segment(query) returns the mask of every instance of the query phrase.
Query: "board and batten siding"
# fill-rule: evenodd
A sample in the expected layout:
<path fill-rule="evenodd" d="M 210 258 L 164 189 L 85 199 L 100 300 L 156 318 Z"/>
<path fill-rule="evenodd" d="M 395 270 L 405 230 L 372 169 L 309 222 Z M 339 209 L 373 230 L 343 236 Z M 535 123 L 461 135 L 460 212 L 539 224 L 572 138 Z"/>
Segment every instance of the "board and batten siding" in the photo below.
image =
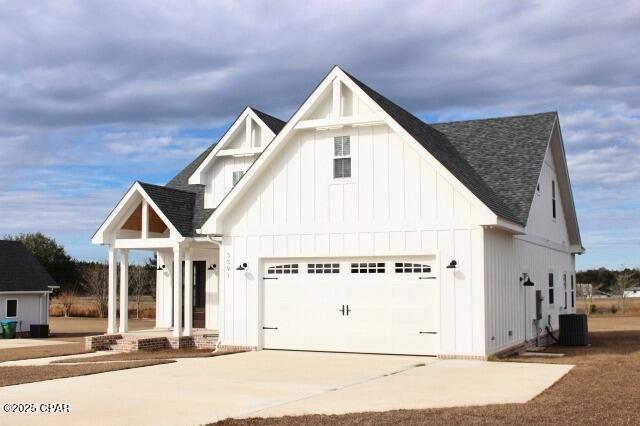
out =
<path fill-rule="evenodd" d="M 536 313 L 535 290 L 542 290 L 543 299 L 542 306 L 542 318 L 539 325 L 539 336 L 546 334 L 545 328 L 550 315 L 552 330 L 558 330 L 558 314 L 575 313 L 575 309 L 571 305 L 570 277 L 575 274 L 574 265 L 574 256 L 569 252 L 568 247 L 563 248 L 559 246 L 530 241 L 527 237 L 514 236 L 508 233 L 493 229 L 484 231 L 485 243 L 486 320 L 488 354 L 497 352 L 536 337 L 536 326 L 534 322 Z M 548 298 L 548 282 L 549 272 L 554 274 L 555 303 L 550 306 Z M 519 280 L 523 273 L 527 273 L 535 287 L 524 287 Z M 563 277 L 566 273 L 567 280 L 568 304 L 564 310 L 564 296 Z"/>
<path fill-rule="evenodd" d="M 262 301 L 261 288 L 261 261 L 268 258 L 373 257 L 412 255 L 435 255 L 440 268 L 436 272 L 439 279 L 441 304 L 440 333 L 440 354 L 485 355 L 483 228 L 477 225 L 478 208 L 449 181 L 449 177 L 439 171 L 410 145 L 385 125 L 325 131 L 297 131 L 270 164 L 264 166 L 253 185 L 221 219 L 223 227 L 222 258 L 224 262 L 221 279 L 222 340 L 224 344 L 260 346 Z M 352 178 L 333 180 L 333 137 L 345 135 L 351 136 Z M 458 269 L 444 268 L 453 258 L 458 261 Z M 249 265 L 245 271 L 238 271 L 237 266 L 245 261 Z"/>

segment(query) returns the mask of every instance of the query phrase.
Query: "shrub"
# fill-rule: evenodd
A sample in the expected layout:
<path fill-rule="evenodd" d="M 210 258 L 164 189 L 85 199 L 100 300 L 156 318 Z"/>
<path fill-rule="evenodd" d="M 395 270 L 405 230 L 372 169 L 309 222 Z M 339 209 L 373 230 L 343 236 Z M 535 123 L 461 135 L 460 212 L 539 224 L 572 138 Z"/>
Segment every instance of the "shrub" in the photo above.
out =
<path fill-rule="evenodd" d="M 618 306 L 616 304 L 612 304 L 611 307 L 611 312 L 612 314 L 616 314 L 618 310 Z"/>
<path fill-rule="evenodd" d="M 589 310 L 590 313 L 593 314 L 597 313 L 598 309 L 597 311 L 597 306 L 595 304 L 591 304 Z"/>

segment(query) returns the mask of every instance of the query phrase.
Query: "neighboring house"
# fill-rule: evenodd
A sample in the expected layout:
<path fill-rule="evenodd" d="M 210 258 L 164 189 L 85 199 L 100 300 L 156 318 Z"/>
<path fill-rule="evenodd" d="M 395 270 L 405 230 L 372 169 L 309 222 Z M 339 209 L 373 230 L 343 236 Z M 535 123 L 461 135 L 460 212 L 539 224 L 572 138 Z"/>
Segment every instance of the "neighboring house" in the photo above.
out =
<path fill-rule="evenodd" d="M 219 331 L 221 344 L 260 348 L 485 357 L 534 339 L 548 324 L 557 329 L 559 314 L 575 312 L 575 254 L 583 253 L 557 113 L 552 112 L 523 116 L 434 124 L 427 124 L 335 66 L 286 123 L 252 108 L 243 111 L 220 141 L 206 150 L 165 186 L 135 182 L 93 237 L 91 242 L 108 246 L 110 273 L 109 333 L 116 333 L 116 265 L 119 258 L 126 266 L 130 248 L 158 251 L 157 300 L 157 327 L 173 328 L 174 336 L 191 335 L 195 326 Z M 122 274 L 121 302 L 126 306 L 126 274 Z M 536 314 L 536 291 L 544 297 Z M 127 331 L 126 320 L 120 322 L 120 331 Z M 181 274 L 183 262 L 191 273 Z"/>
<path fill-rule="evenodd" d="M 31 325 L 43 325 L 48 324 L 49 296 L 53 289 L 58 288 L 53 279 L 21 242 L 0 240 L 0 320 L 18 320 L 17 332 L 29 332 Z"/>
<path fill-rule="evenodd" d="M 640 287 L 632 287 L 634 288 L 630 288 L 624 291 L 623 296 L 623 297 L 628 298 L 640 298 Z"/>

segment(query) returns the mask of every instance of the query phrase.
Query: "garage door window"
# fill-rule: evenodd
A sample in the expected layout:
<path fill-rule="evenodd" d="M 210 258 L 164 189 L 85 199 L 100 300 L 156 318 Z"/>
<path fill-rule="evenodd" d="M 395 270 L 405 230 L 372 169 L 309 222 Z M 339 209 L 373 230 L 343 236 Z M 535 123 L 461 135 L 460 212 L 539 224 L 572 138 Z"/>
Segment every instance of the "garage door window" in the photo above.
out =
<path fill-rule="evenodd" d="M 340 273 L 340 265 L 337 263 L 320 263 L 318 264 L 307 264 L 307 270 L 308 274 L 325 274 Z"/>
<path fill-rule="evenodd" d="M 13 299 L 10 299 L 6 301 L 6 317 L 9 318 L 13 318 L 17 317 L 17 300 Z"/>
<path fill-rule="evenodd" d="M 427 273 L 431 272 L 431 266 L 424 264 L 420 264 L 401 262 L 395 262 L 395 273 Z"/>
<path fill-rule="evenodd" d="M 385 273 L 385 262 L 367 262 L 365 263 L 351 263 L 351 273 Z"/>
<path fill-rule="evenodd" d="M 268 268 L 267 274 L 298 274 L 298 269 L 299 265 L 297 264 L 286 264 L 282 265 L 276 265 Z"/>

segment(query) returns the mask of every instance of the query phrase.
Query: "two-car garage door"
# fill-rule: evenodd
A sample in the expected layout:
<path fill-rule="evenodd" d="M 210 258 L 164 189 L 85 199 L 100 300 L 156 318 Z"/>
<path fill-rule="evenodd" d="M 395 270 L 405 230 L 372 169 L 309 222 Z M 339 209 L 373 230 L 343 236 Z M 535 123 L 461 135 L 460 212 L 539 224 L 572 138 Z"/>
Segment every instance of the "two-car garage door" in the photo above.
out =
<path fill-rule="evenodd" d="M 285 259 L 264 262 L 264 303 L 263 348 L 350 352 L 437 355 L 439 339 L 439 290 L 434 257 L 415 258 L 321 259 Z"/>

